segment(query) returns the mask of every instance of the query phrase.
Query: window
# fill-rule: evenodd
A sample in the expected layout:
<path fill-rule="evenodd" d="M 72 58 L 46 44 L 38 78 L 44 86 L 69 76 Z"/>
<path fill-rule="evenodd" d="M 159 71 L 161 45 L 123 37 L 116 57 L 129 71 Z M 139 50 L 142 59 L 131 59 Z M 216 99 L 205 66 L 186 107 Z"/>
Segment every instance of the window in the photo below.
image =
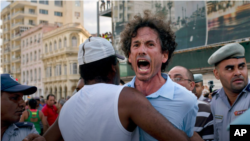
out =
<path fill-rule="evenodd" d="M 48 15 L 48 10 L 40 9 L 39 10 L 40 15 L 41 14 L 44 14 Z"/>
<path fill-rule="evenodd" d="M 57 68 L 56 70 L 57 67 L 55 65 L 54 70 L 54 76 L 57 76 Z"/>
<path fill-rule="evenodd" d="M 29 13 L 34 14 L 35 14 L 35 10 L 33 9 L 29 9 Z"/>
<path fill-rule="evenodd" d="M 64 75 L 67 75 L 67 65 L 65 63 L 64 68 Z"/>
<path fill-rule="evenodd" d="M 63 16 L 62 12 L 59 12 L 55 11 L 54 14 L 55 16 L 59 16 L 62 17 Z"/>
<path fill-rule="evenodd" d="M 34 61 L 36 61 L 37 55 L 36 50 L 34 53 Z"/>
<path fill-rule="evenodd" d="M 61 27 L 63 24 L 60 22 L 55 22 L 55 26 L 56 25 L 59 27 Z"/>
<path fill-rule="evenodd" d="M 34 44 L 36 41 L 36 34 L 34 37 Z"/>
<path fill-rule="evenodd" d="M 23 47 L 25 47 L 25 41 L 23 39 Z"/>
<path fill-rule="evenodd" d="M 37 3 L 37 0 L 31 0 L 32 3 Z"/>
<path fill-rule="evenodd" d="M 61 43 L 62 45 L 61 40 L 61 39 L 59 39 L 59 50 L 62 46 Z"/>
<path fill-rule="evenodd" d="M 34 25 L 34 21 L 33 20 L 29 20 L 29 25 Z"/>
<path fill-rule="evenodd" d="M 77 39 L 74 35 L 72 38 L 72 46 L 75 47 L 77 46 Z"/>
<path fill-rule="evenodd" d="M 40 20 L 40 24 L 48 24 L 48 21 L 42 20 Z"/>
<path fill-rule="evenodd" d="M 27 53 L 26 55 L 26 63 L 30 62 L 29 61 L 29 58 Z"/>
<path fill-rule="evenodd" d="M 23 72 L 23 83 L 25 83 L 25 72 Z"/>
<path fill-rule="evenodd" d="M 77 19 L 80 17 L 80 12 L 75 12 L 75 15 Z"/>
<path fill-rule="evenodd" d="M 48 48 L 46 43 L 45 48 L 45 53 L 48 53 Z"/>
<path fill-rule="evenodd" d="M 28 86 L 29 78 L 29 72 L 27 70 L 26 74 L 28 74 L 26 76 L 27 84 Z"/>
<path fill-rule="evenodd" d="M 32 45 L 32 37 L 30 37 L 30 42 Z"/>
<path fill-rule="evenodd" d="M 50 52 L 52 52 L 52 43 L 50 43 Z"/>
<path fill-rule="evenodd" d="M 34 80 L 36 83 L 37 77 L 37 70 L 35 68 L 34 73 Z"/>
<path fill-rule="evenodd" d="M 72 66 L 72 74 L 77 74 L 77 63 L 73 63 Z"/>
<path fill-rule="evenodd" d="M 49 5 L 49 4 L 48 0 L 39 0 L 39 3 L 42 4 Z"/>
<path fill-rule="evenodd" d="M 38 56 L 38 60 L 40 60 L 41 55 L 41 51 L 39 49 Z"/>
<path fill-rule="evenodd" d="M 30 80 L 32 83 L 33 79 L 33 74 L 31 69 L 30 71 Z"/>
<path fill-rule="evenodd" d="M 55 40 L 54 45 L 54 50 L 57 50 L 57 44 Z"/>
<path fill-rule="evenodd" d="M 61 72 L 61 65 L 58 65 L 57 68 L 57 74 L 59 77 L 62 73 Z"/>
<path fill-rule="evenodd" d="M 75 2 L 75 6 L 80 7 L 81 1 L 80 0 L 76 0 Z"/>
<path fill-rule="evenodd" d="M 59 0 L 55 0 L 55 6 L 59 6 L 62 7 L 63 6 L 63 2 Z"/>
<path fill-rule="evenodd" d="M 32 53 L 30 53 L 30 61 L 32 61 Z"/>
<path fill-rule="evenodd" d="M 64 47 L 68 46 L 67 45 L 67 40 L 65 36 L 64 41 Z"/>
<path fill-rule="evenodd" d="M 42 80 L 41 79 L 41 68 L 39 68 L 38 81 Z"/>
<path fill-rule="evenodd" d="M 25 64 L 25 55 L 23 55 L 23 64 Z"/>
<path fill-rule="evenodd" d="M 28 45 L 28 39 L 26 39 L 26 45 Z"/>

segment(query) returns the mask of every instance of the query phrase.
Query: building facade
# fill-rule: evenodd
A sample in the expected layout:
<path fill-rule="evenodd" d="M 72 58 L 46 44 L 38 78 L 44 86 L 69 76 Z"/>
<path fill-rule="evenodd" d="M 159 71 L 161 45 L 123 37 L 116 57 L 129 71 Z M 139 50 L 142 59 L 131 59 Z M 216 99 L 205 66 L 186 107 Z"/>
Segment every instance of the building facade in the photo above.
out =
<path fill-rule="evenodd" d="M 2 46 L 3 42 L 3 38 L 2 40 L 3 36 L 3 34 L 2 23 L 3 25 L 2 20 L 0 20 L 0 74 L 4 73 L 3 72 L 3 62 L 4 64 L 3 55 L 3 44 Z"/>
<path fill-rule="evenodd" d="M 57 99 L 64 98 L 68 96 L 72 95 L 76 87 L 78 81 L 80 77 L 79 73 L 77 56 L 80 44 L 84 42 L 91 34 L 86 31 L 80 23 L 70 23 L 44 34 L 43 39 L 43 43 L 42 58 L 44 66 L 43 82 L 44 86 L 44 92 L 45 96 L 48 94 L 55 94 Z"/>
<path fill-rule="evenodd" d="M 21 80 L 22 84 L 30 85 L 38 87 L 37 88 L 37 92 L 33 95 L 39 97 L 40 96 L 44 93 L 42 80 L 43 76 L 43 70 L 44 72 L 43 63 L 41 58 L 42 52 L 43 42 L 42 38 L 44 34 L 48 32 L 57 28 L 57 26 L 55 25 L 41 24 L 37 26 L 30 29 L 26 31 L 21 34 L 21 68 L 20 66 L 21 72 Z"/>
<path fill-rule="evenodd" d="M 3 52 L 2 56 L 3 60 L 2 68 L 4 73 L 10 73 L 21 83 L 20 79 L 21 79 L 21 37 L 21 33 L 33 27 L 42 23 L 50 23 L 59 26 L 69 23 L 76 22 L 83 24 L 83 1 L 78 0 L 74 1 L 62 1 L 58 0 L 52 1 L 45 0 L 17 1 L 9 0 L 10 4 L 1 11 L 1 18 L 3 22 L 2 28 L 3 32 L 2 38 L 3 42 L 1 45 Z"/>

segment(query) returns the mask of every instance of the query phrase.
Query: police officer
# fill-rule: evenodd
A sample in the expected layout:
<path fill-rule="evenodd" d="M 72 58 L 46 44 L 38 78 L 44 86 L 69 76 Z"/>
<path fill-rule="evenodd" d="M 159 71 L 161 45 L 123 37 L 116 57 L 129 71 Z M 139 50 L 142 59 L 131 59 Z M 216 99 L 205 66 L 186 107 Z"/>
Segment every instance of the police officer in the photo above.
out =
<path fill-rule="evenodd" d="M 211 104 L 211 108 L 214 118 L 214 128 L 215 140 L 224 141 L 230 141 L 229 134 L 227 130 L 228 125 L 233 121 L 240 115 L 246 111 L 250 106 L 250 86 L 248 78 L 248 73 L 246 61 L 245 56 L 245 52 L 244 48 L 238 43 L 232 43 L 226 45 L 222 47 L 212 54 L 208 60 L 208 63 L 215 66 L 215 69 L 213 71 L 216 78 L 221 81 L 223 87 L 213 96 Z"/>
<path fill-rule="evenodd" d="M 25 103 L 23 99 L 22 100 L 23 95 L 29 95 L 35 93 L 38 89 L 34 86 L 21 85 L 9 74 L 1 74 L 1 140 L 4 141 L 20 141 L 24 139 L 25 137 L 28 138 L 35 138 L 39 136 L 33 135 L 31 133 L 39 134 L 38 133 L 32 123 L 24 122 L 18 122 L 22 113 L 25 109 Z M 43 140 L 43 138 L 39 137 L 38 138 Z"/>
<path fill-rule="evenodd" d="M 194 77 L 195 87 L 196 91 L 195 94 L 198 98 L 198 100 L 205 101 L 209 103 L 212 101 L 208 98 L 204 97 L 203 93 L 204 89 L 203 80 L 203 75 L 201 74 L 195 74 L 193 75 Z"/>

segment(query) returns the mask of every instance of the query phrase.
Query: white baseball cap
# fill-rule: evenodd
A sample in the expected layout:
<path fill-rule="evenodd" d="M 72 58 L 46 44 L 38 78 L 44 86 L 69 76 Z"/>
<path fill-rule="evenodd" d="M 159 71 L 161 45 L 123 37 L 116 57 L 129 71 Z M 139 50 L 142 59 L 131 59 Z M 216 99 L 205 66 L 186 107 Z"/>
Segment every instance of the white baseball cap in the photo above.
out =
<path fill-rule="evenodd" d="M 81 65 L 86 64 L 100 60 L 106 58 L 110 56 L 114 55 L 118 56 L 116 57 L 123 60 L 126 59 L 122 56 L 118 54 L 116 54 L 114 49 L 111 43 L 106 39 L 99 37 L 88 37 L 90 38 L 86 39 L 84 43 L 83 43 L 79 46 L 78 57 L 78 64 Z"/>

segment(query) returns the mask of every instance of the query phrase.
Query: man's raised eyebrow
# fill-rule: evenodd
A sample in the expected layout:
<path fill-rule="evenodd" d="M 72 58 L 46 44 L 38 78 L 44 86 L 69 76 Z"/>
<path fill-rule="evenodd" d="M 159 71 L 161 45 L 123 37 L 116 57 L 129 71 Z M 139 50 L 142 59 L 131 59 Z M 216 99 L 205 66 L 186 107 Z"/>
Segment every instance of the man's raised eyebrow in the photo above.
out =
<path fill-rule="evenodd" d="M 153 42 L 154 44 L 154 41 L 153 40 L 149 40 L 145 42 L 148 43 Z"/>
<path fill-rule="evenodd" d="M 175 74 L 174 77 L 181 76 L 182 78 L 182 75 L 180 74 Z"/>
<path fill-rule="evenodd" d="M 245 62 L 243 62 L 239 64 L 237 65 L 239 66 L 245 65 Z"/>
<path fill-rule="evenodd" d="M 225 66 L 225 68 L 231 68 L 235 66 L 233 65 L 229 65 Z"/>
<path fill-rule="evenodd" d="M 140 41 L 138 40 L 134 41 L 131 43 L 140 43 Z"/>

